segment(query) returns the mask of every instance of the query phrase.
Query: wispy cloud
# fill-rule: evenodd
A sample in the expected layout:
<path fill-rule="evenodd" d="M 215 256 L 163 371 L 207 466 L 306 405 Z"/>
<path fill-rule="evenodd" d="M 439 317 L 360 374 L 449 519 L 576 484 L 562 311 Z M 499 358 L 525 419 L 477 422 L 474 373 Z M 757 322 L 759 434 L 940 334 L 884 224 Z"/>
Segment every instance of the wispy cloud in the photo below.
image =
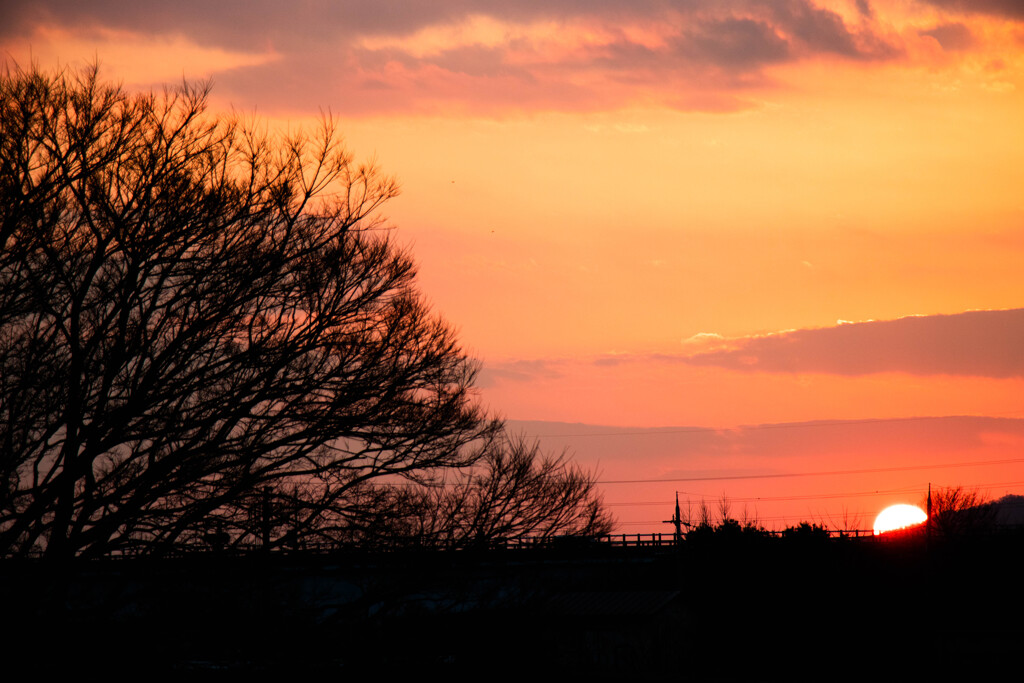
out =
<path fill-rule="evenodd" d="M 523 382 L 529 382 L 541 379 L 555 379 L 561 376 L 561 372 L 557 369 L 558 361 L 536 359 L 534 360 L 518 360 L 488 364 L 479 372 L 477 385 L 482 388 L 487 388 L 494 385 L 496 381 Z"/>

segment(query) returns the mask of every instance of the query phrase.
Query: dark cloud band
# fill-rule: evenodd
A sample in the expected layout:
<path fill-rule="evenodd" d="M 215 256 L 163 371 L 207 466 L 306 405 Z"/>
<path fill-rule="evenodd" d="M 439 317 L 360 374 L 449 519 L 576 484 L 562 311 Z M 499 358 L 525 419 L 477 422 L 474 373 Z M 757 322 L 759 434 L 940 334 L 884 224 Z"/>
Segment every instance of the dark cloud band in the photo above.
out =
<path fill-rule="evenodd" d="M 687 363 L 746 371 L 856 375 L 886 372 L 901 372 L 919 375 L 952 375 L 1000 378 L 1024 377 L 1024 309 L 998 311 L 977 311 L 951 315 L 909 317 L 895 320 L 845 324 L 830 328 L 798 330 L 779 334 L 733 341 L 728 348 L 694 355 L 685 359 Z"/>
<path fill-rule="evenodd" d="M 1024 20 L 1024 3 L 1019 0 L 921 0 L 926 4 L 945 9 L 966 13 L 974 13 L 985 14 L 1015 20 Z"/>
<path fill-rule="evenodd" d="M 317 2 L 295 6 L 270 0 L 207 2 L 195 0 L 155 4 L 100 0 L 86 4 L 72 0 L 13 0 L 4 3 L 0 24 L 0 38 L 23 37 L 42 27 L 56 27 L 79 34 L 109 29 L 156 36 L 180 35 L 200 46 L 250 54 L 272 49 L 273 61 L 216 73 L 219 91 L 236 101 L 258 90 L 262 107 L 315 108 L 326 104 L 339 111 L 356 113 L 428 106 L 433 102 L 456 102 L 469 107 L 520 106 L 530 108 L 572 110 L 622 107 L 632 101 L 660 98 L 665 105 L 683 109 L 734 110 L 743 106 L 740 92 L 770 82 L 763 72 L 775 64 L 822 57 L 861 60 L 894 59 L 901 50 L 873 31 L 870 20 L 850 25 L 837 13 L 810 0 L 554 0 L 542 4 L 529 0 L 437 0 L 433 2 L 378 1 L 373 3 Z M 472 42 L 425 54 L 414 54 L 400 42 L 423 28 L 458 25 L 478 16 L 526 27 L 535 22 L 554 22 L 565 27 L 565 44 L 553 51 L 521 39 L 484 47 Z M 663 42 L 652 45 L 621 29 L 627 26 L 655 27 Z M 573 28 L 596 29 L 604 36 L 603 44 L 572 43 Z M 346 93 L 345 100 L 324 102 L 325 93 Z M 367 47 L 380 37 L 394 39 L 385 47 Z M 858 2 L 861 18 L 871 16 L 870 4 Z"/>

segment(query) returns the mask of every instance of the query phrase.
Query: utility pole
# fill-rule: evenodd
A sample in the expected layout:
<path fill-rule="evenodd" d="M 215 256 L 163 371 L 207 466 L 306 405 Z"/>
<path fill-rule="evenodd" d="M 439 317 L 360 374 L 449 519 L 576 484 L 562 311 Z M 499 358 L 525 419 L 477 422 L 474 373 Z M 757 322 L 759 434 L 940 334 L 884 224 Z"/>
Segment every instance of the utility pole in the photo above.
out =
<path fill-rule="evenodd" d="M 673 524 L 674 528 L 674 540 L 677 545 L 681 543 L 683 535 L 682 532 L 682 525 L 680 508 L 678 494 L 678 490 L 675 494 L 675 508 L 673 517 L 669 520 L 666 520 L 665 523 Z"/>
<path fill-rule="evenodd" d="M 926 540 L 930 539 L 932 531 L 932 504 L 931 485 L 929 481 L 926 509 L 926 513 L 927 517 L 926 522 Z"/>

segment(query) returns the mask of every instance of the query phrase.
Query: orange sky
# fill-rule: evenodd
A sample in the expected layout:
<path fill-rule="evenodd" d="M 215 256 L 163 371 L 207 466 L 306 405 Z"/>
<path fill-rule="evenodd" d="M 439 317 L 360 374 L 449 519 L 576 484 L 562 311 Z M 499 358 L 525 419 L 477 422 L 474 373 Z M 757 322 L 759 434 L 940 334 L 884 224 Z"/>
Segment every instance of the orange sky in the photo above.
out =
<path fill-rule="evenodd" d="M 385 211 L 417 258 L 424 295 L 458 328 L 465 346 L 482 361 L 481 398 L 507 418 L 632 427 L 692 426 L 725 429 L 758 424 L 970 415 L 1024 418 L 1024 369 L 1016 351 L 1024 346 L 1024 216 L 1024 13 L 1016 0 L 748 0 L 473 1 L 342 3 L 182 2 L 158 6 L 64 0 L 14 0 L 0 8 L 0 47 L 12 61 L 48 68 L 99 59 L 105 75 L 142 90 L 190 78 L 212 78 L 214 108 L 233 107 L 294 128 L 328 109 L 339 117 L 355 155 L 375 158 L 404 188 Z M 850 454 L 824 429 L 814 445 L 823 461 L 842 451 L 845 464 L 885 451 L 888 462 L 917 466 L 933 457 L 922 441 L 894 450 L 879 440 Z M 1024 469 L 1016 463 L 955 472 L 945 479 L 1017 491 Z M 943 454 L 948 462 L 988 461 L 1019 452 L 1019 440 L 1010 437 Z M 671 470 L 636 451 L 625 469 L 652 478 Z M 677 470 L 696 467 L 706 451 L 676 450 Z M 768 494 L 797 490 L 787 481 L 751 480 Z M 625 522 L 645 520 L 641 507 L 616 506 Z M 800 495 L 844 488 L 809 480 Z M 602 450 L 585 440 L 572 444 L 584 462 L 597 462 L 582 449 Z M 893 474 L 877 473 L 876 490 L 892 489 Z M 716 452 L 723 468 L 750 466 Z M 944 474 L 910 471 L 918 483 Z M 982 319 L 966 311 L 995 311 Z"/>

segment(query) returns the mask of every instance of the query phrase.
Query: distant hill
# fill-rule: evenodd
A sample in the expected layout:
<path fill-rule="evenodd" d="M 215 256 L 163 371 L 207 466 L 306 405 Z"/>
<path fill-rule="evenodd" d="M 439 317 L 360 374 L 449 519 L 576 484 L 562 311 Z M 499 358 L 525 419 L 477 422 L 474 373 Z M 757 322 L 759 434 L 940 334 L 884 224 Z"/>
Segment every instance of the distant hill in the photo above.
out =
<path fill-rule="evenodd" d="M 995 520 L 997 525 L 1002 526 L 1024 526 L 1024 496 L 1009 494 L 993 502 L 992 505 L 995 509 Z"/>

